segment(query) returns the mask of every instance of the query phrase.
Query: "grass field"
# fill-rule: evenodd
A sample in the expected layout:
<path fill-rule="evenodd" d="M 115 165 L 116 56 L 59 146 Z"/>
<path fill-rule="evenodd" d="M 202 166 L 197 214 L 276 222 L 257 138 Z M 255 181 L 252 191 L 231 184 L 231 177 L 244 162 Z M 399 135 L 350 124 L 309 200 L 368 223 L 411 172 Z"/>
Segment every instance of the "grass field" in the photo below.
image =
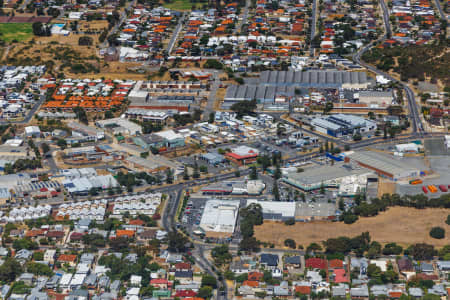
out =
<path fill-rule="evenodd" d="M 193 3 L 192 3 L 188 0 L 172 0 L 169 2 L 163 1 L 162 4 L 164 7 L 175 10 L 190 10 L 192 7 Z"/>
<path fill-rule="evenodd" d="M 0 39 L 1 39 L 8 43 L 16 39 L 19 43 L 20 42 L 24 41 L 32 37 L 33 33 L 32 28 L 32 24 L 30 23 L 1 23 L 0 26 Z"/>
<path fill-rule="evenodd" d="M 261 241 L 271 242 L 279 246 L 284 246 L 284 240 L 291 238 L 295 240 L 297 244 L 306 246 L 313 242 L 320 243 L 326 239 L 341 236 L 353 237 L 362 233 L 368 230 L 373 241 L 377 241 L 383 243 L 395 242 L 404 246 L 422 242 L 434 245 L 440 247 L 450 243 L 450 226 L 445 223 L 446 218 L 450 213 L 450 209 L 420 209 L 401 207 L 393 207 L 375 217 L 363 218 L 359 219 L 356 223 L 349 225 L 339 222 L 332 222 L 322 221 L 306 223 L 297 223 L 291 226 L 284 225 L 284 223 L 266 222 L 263 225 L 255 227 L 255 237 Z M 429 236 L 429 230 L 435 226 L 440 226 L 446 230 L 446 235 L 444 239 L 434 239 Z"/>

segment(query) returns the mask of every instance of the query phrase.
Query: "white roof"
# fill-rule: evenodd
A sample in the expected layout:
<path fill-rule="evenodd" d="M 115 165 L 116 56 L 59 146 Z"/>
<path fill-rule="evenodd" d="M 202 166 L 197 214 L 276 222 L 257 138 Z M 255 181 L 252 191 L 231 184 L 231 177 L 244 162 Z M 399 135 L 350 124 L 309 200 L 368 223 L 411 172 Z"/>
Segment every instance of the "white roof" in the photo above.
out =
<path fill-rule="evenodd" d="M 184 137 L 181 134 L 177 133 L 172 130 L 168 130 L 164 131 L 155 133 L 157 135 L 167 140 L 170 140 L 181 139 Z"/>
<path fill-rule="evenodd" d="M 237 217 L 239 209 L 239 201 L 235 200 L 228 200 L 224 201 L 218 200 L 210 200 L 206 202 L 203 214 L 201 219 L 200 226 L 203 230 L 207 231 L 224 232 L 230 233 L 234 232 Z"/>

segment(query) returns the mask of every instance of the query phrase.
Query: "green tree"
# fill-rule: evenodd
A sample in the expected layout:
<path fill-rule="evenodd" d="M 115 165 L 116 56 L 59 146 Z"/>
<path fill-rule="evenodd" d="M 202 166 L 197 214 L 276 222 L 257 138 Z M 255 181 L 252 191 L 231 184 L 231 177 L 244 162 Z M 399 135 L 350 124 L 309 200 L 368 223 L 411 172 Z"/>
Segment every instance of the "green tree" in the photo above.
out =
<path fill-rule="evenodd" d="M 251 167 L 250 180 L 257 180 L 258 178 L 257 170 L 255 166 L 253 166 Z"/>
<path fill-rule="evenodd" d="M 278 185 L 277 181 L 274 181 L 273 190 L 272 188 L 272 193 L 274 197 L 275 202 L 276 201 L 280 201 L 280 195 L 278 187 Z"/>
<path fill-rule="evenodd" d="M 445 230 L 441 227 L 433 227 L 430 231 L 430 236 L 436 239 L 443 239 L 445 236 Z"/>
<path fill-rule="evenodd" d="M 296 248 L 296 242 L 292 239 L 287 239 L 284 241 L 284 245 L 287 247 L 294 249 Z"/>
<path fill-rule="evenodd" d="M 207 274 L 205 274 L 204 276 L 203 274 L 201 281 L 201 285 L 202 287 L 207 286 L 211 287 L 213 289 L 217 288 L 217 281 L 215 277 L 211 275 Z"/>

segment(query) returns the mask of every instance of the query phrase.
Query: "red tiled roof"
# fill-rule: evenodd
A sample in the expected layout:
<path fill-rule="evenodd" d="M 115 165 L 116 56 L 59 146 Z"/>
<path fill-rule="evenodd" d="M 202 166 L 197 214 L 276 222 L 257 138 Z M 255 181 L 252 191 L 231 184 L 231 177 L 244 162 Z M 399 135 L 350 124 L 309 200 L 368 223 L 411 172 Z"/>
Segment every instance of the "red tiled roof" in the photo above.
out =
<path fill-rule="evenodd" d="M 302 294 L 303 295 L 309 295 L 311 292 L 311 287 L 309 286 L 295 286 L 295 292 L 298 293 Z"/>
<path fill-rule="evenodd" d="M 327 267 L 327 262 L 325 259 L 317 258 L 308 258 L 305 263 L 307 268 L 309 267 L 315 269 L 326 269 Z"/>

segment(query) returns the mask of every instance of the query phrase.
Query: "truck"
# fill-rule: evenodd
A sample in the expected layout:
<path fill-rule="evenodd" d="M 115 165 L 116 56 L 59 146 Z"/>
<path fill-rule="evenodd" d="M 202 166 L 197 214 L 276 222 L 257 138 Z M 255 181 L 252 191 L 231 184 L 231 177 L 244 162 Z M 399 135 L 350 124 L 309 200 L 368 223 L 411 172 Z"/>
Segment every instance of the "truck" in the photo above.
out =
<path fill-rule="evenodd" d="M 435 187 L 437 186 L 432 185 L 428 185 L 428 188 L 431 193 L 435 193 L 439 190 Z"/>
<path fill-rule="evenodd" d="M 414 180 L 410 180 L 409 183 L 412 185 L 416 185 L 421 184 L 424 182 L 420 179 L 412 179 Z"/>
<path fill-rule="evenodd" d="M 448 192 L 448 188 L 444 185 L 439 185 L 439 190 L 440 188 L 441 192 Z"/>

